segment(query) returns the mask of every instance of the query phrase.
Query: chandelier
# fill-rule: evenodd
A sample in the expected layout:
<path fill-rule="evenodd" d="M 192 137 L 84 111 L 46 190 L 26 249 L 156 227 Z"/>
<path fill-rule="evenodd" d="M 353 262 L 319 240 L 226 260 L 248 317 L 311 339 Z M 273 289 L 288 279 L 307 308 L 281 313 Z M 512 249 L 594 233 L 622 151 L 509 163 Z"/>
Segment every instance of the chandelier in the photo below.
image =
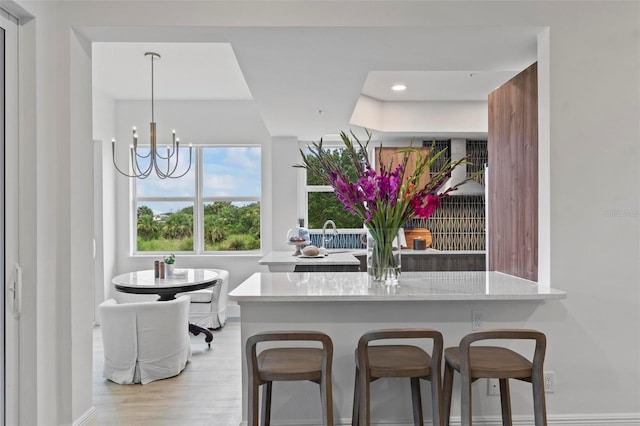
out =
<path fill-rule="evenodd" d="M 152 52 L 146 52 L 145 55 L 151 57 L 151 111 L 150 134 L 148 152 L 146 152 L 146 147 L 142 149 L 142 155 L 139 151 L 137 131 L 135 125 L 133 128 L 133 143 L 130 147 L 131 174 L 121 170 L 116 163 L 115 143 L 115 139 L 112 139 L 112 153 L 114 166 L 118 172 L 127 177 L 144 179 L 150 176 L 154 170 L 159 179 L 173 178 L 179 178 L 187 174 L 191 168 L 192 158 L 192 145 L 189 146 L 189 161 L 188 166 L 184 172 L 176 174 L 179 162 L 180 150 L 180 142 L 176 135 L 175 129 L 172 132 L 172 145 L 166 149 L 166 155 L 161 154 L 157 146 L 156 133 L 156 124 L 154 118 L 154 82 L 153 63 L 155 59 L 160 59 L 160 54 Z"/>

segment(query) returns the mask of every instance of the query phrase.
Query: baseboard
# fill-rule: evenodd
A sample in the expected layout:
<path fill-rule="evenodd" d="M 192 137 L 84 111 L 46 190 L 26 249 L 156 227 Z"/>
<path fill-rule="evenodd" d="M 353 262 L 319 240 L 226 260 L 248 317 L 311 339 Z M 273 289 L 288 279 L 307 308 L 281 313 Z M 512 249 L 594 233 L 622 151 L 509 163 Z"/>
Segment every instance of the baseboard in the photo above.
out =
<path fill-rule="evenodd" d="M 608 426 L 612 425 L 621 426 L 640 426 L 640 413 L 611 413 L 609 414 L 577 414 L 555 415 L 548 415 L 547 422 L 548 426 Z M 502 419 L 498 416 L 474 416 L 473 421 L 473 426 L 502 426 Z M 320 426 L 320 423 L 305 421 L 276 421 L 270 423 L 275 426 Z M 415 423 L 411 421 L 394 421 L 390 420 L 382 421 L 377 421 L 373 420 L 370 425 L 385 426 L 411 426 Z M 512 425 L 517 426 L 534 426 L 534 421 L 532 416 L 514 416 Z M 347 426 L 351 425 L 351 418 L 335 420 L 334 425 L 339 426 Z M 461 426 L 460 417 L 452 417 L 450 424 L 452 426 Z M 425 426 L 432 426 L 431 422 L 425 419 Z M 242 421 L 239 426 L 247 426 L 247 421 Z"/>
<path fill-rule="evenodd" d="M 608 413 L 606 414 L 573 414 L 551 415 L 547 415 L 547 422 L 549 426 L 610 426 L 614 425 L 619 426 L 640 426 L 640 413 Z M 475 417 L 474 415 L 473 424 L 480 426 L 502 426 L 502 421 L 500 416 L 489 416 Z M 514 416 L 512 425 L 517 426 L 534 426 L 534 421 L 533 416 Z M 451 426 L 460 426 L 461 422 L 459 417 L 452 417 Z"/>
<path fill-rule="evenodd" d="M 79 418 L 73 422 L 72 426 L 84 426 L 89 425 L 91 421 L 95 418 L 97 413 L 95 407 L 92 406 L 89 410 L 88 410 Z"/>

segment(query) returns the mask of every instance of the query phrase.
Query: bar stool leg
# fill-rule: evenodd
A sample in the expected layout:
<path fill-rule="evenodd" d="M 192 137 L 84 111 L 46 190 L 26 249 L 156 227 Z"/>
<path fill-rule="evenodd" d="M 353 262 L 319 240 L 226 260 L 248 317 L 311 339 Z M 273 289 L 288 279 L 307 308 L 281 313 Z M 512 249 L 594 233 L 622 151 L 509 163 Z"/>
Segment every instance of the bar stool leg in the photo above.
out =
<path fill-rule="evenodd" d="M 471 381 L 468 375 L 463 373 L 461 376 L 461 426 L 472 426 L 472 411 L 471 388 Z"/>
<path fill-rule="evenodd" d="M 270 381 L 264 384 L 262 398 L 262 419 L 261 426 L 270 426 L 270 417 L 272 389 L 272 382 Z"/>
<path fill-rule="evenodd" d="M 352 414 L 352 426 L 358 426 L 359 412 L 359 403 L 360 399 L 359 392 L 359 371 L 357 367 L 355 372 L 354 389 L 353 407 Z"/>
<path fill-rule="evenodd" d="M 370 426 L 370 386 L 368 374 L 365 372 L 360 372 L 360 382 L 359 393 L 360 397 L 359 410 L 359 426 Z"/>
<path fill-rule="evenodd" d="M 432 414 L 433 426 L 444 426 L 443 419 L 443 395 L 442 391 L 443 387 L 442 382 L 442 377 L 439 371 L 437 372 L 432 372 L 430 380 L 431 384 L 432 410 Z"/>
<path fill-rule="evenodd" d="M 533 390 L 534 408 L 535 426 L 547 426 L 546 409 L 545 395 L 543 374 L 541 372 L 537 373 L 533 372 L 531 380 Z"/>
<path fill-rule="evenodd" d="M 508 379 L 499 379 L 500 390 L 501 402 L 502 416 L 502 420 L 503 426 L 512 426 L 512 418 L 510 402 L 510 391 Z"/>
<path fill-rule="evenodd" d="M 412 401 L 413 408 L 414 426 L 422 426 L 423 424 L 422 405 L 419 378 L 413 377 L 409 379 L 411 383 Z"/>
<path fill-rule="evenodd" d="M 320 383 L 320 388 L 322 408 L 323 421 L 323 425 L 328 426 L 333 426 L 333 413 L 332 392 L 332 388 L 331 377 L 322 377 Z"/>
<path fill-rule="evenodd" d="M 450 420 L 450 413 L 451 407 L 452 393 L 454 370 L 450 365 L 450 364 L 445 362 L 444 378 L 443 389 L 443 418 L 445 426 L 449 426 Z"/>
<path fill-rule="evenodd" d="M 249 390 L 248 395 L 248 424 L 251 426 L 258 426 L 259 414 L 259 409 L 258 405 L 259 399 L 259 384 L 255 381 L 251 375 L 249 377 L 248 386 Z"/>

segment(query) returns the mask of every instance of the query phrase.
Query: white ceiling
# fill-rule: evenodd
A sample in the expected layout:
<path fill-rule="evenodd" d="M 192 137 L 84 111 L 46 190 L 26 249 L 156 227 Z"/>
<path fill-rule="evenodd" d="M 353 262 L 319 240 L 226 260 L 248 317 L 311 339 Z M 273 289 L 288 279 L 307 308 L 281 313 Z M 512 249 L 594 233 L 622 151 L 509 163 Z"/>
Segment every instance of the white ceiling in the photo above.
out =
<path fill-rule="evenodd" d="M 486 100 L 488 93 L 536 60 L 536 46 L 539 27 L 477 27 L 460 28 L 332 27 L 267 27 L 185 29 L 177 35 L 153 33 L 153 37 L 144 29 L 119 29 L 117 38 L 120 42 L 93 43 L 94 86 L 117 99 L 150 99 L 150 60 L 144 57 L 145 51 L 155 51 L 163 56 L 155 64 L 155 99 L 254 100 L 266 127 L 272 136 L 294 135 L 303 140 L 316 140 L 324 134 L 350 129 L 349 120 L 360 94 L 384 101 Z M 390 86 L 398 82 L 406 83 L 409 89 L 402 93 L 391 92 Z M 124 43 L 128 36 L 132 40 L 151 38 L 163 42 L 145 43 Z M 104 30 L 91 36 L 93 40 L 115 38 Z"/>

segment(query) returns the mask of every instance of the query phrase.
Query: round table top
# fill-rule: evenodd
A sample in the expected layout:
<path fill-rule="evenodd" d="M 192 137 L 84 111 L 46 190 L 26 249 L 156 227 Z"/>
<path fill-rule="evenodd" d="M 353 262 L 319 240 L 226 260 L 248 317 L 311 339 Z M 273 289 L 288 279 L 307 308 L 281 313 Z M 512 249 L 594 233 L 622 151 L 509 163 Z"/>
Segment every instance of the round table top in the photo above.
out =
<path fill-rule="evenodd" d="M 162 296 L 170 296 L 169 300 L 178 293 L 192 291 L 209 287 L 215 284 L 218 273 L 207 269 L 198 269 L 188 268 L 186 269 L 174 269 L 174 276 L 163 278 L 154 278 L 154 270 L 136 271 L 122 274 L 113 278 L 112 282 L 117 290 L 128 293 L 147 294 L 158 294 Z"/>

